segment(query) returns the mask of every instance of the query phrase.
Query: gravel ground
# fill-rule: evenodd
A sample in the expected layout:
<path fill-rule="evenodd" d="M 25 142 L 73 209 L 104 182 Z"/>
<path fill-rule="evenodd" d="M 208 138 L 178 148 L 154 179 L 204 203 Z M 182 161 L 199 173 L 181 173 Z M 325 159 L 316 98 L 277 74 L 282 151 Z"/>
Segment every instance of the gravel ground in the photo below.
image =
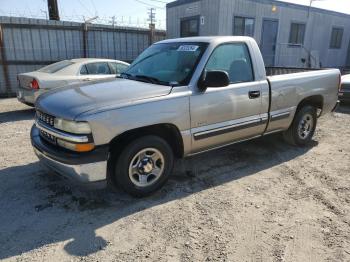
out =
<path fill-rule="evenodd" d="M 151 197 L 143 199 L 134 199 L 120 192 L 109 192 L 105 190 L 93 191 L 71 186 L 64 180 L 45 171 L 40 167 L 30 145 L 29 132 L 33 121 L 34 111 L 12 99 L 1 99 L 0 104 L 0 259 L 11 261 L 111 261 L 300 261 L 350 261 L 350 107 L 343 107 L 336 113 L 325 116 L 319 120 L 317 132 L 311 145 L 305 148 L 296 148 L 287 145 L 276 135 L 232 146 L 178 162 L 178 167 L 170 181 L 162 190 Z"/>

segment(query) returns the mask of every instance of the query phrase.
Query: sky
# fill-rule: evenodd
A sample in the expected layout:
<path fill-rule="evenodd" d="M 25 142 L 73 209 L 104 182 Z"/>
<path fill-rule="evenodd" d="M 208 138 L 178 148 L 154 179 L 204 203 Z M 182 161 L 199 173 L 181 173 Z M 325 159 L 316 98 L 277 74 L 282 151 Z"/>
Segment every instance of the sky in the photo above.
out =
<path fill-rule="evenodd" d="M 76 21 L 81 22 L 88 18 L 98 16 L 97 23 L 110 24 L 114 23 L 117 25 L 143 27 L 147 27 L 148 21 L 147 22 L 149 8 L 156 8 L 156 27 L 160 29 L 165 29 L 166 25 L 166 12 L 165 7 L 166 3 L 172 2 L 172 0 L 56 0 L 58 1 L 61 20 Z M 44 18 L 45 19 L 47 15 L 47 0 L 0 0 L 0 15 Z M 341 12 L 350 13 L 350 0 L 314 0 L 312 6 Z M 310 0 L 281 0 L 281 1 L 307 5 L 310 3 Z"/>

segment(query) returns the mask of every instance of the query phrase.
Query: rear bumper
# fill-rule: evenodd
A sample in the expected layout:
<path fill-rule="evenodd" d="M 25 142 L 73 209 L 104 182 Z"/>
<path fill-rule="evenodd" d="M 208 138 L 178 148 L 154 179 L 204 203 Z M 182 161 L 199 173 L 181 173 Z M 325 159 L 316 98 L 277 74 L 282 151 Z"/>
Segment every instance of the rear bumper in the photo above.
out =
<path fill-rule="evenodd" d="M 103 187 L 107 185 L 107 168 L 108 148 L 107 146 L 99 147 L 92 151 L 87 153 L 76 153 L 61 149 L 50 144 L 45 141 L 40 137 L 38 129 L 34 124 L 31 130 L 31 141 L 35 153 L 44 167 L 57 173 L 65 177 L 74 182 L 88 186 L 93 186 Z"/>
<path fill-rule="evenodd" d="M 25 104 L 34 105 L 38 97 L 45 92 L 43 89 L 35 90 L 27 89 L 23 88 L 19 88 L 17 92 L 16 91 L 18 101 L 19 101 Z"/>

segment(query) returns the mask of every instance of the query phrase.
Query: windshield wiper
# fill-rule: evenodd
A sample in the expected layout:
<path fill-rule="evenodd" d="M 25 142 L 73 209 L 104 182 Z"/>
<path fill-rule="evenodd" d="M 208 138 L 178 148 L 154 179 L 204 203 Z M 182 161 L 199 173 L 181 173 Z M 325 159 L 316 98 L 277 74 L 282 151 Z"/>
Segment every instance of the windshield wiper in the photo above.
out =
<path fill-rule="evenodd" d="M 123 72 L 125 73 L 121 73 L 120 76 L 116 76 L 119 78 L 134 80 L 139 81 L 146 82 L 154 84 L 167 85 L 169 85 L 169 83 L 164 81 L 162 81 L 154 77 L 149 76 L 145 75 L 134 75 L 127 73 Z"/>
<path fill-rule="evenodd" d="M 163 82 L 158 79 L 157 78 L 145 75 L 134 75 L 135 78 L 143 80 L 141 79 L 143 79 L 147 81 L 148 82 L 155 84 L 161 83 Z"/>
<path fill-rule="evenodd" d="M 134 75 L 134 80 L 144 81 L 154 84 L 165 85 L 169 85 L 169 82 L 159 80 L 158 78 L 153 77 L 145 75 Z"/>
<path fill-rule="evenodd" d="M 118 76 L 116 76 L 116 78 L 131 79 L 132 77 L 132 75 L 128 73 L 122 72 L 124 73 L 122 73 Z"/>

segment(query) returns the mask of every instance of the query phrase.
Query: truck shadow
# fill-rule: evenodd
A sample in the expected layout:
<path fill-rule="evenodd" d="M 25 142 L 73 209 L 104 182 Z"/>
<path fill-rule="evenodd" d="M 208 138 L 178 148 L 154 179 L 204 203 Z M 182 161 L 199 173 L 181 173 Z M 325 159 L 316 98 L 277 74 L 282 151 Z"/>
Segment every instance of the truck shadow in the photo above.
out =
<path fill-rule="evenodd" d="M 350 103 L 341 103 L 341 105 L 337 108 L 336 112 L 339 113 L 350 114 Z"/>
<path fill-rule="evenodd" d="M 25 120 L 29 120 L 34 119 L 35 111 L 35 109 L 33 108 L 27 108 L 29 109 L 24 109 L 13 111 L 4 112 L 0 112 L 0 123 L 15 122 Z"/>
<path fill-rule="evenodd" d="M 104 190 L 94 191 L 87 191 L 75 186 L 69 186 L 63 179 L 53 176 L 42 170 L 37 162 L 26 165 L 7 168 L 0 171 L 0 179 L 5 182 L 0 187 L 0 203 L 2 207 L 0 215 L 0 259 L 9 258 L 36 249 L 63 241 L 67 242 L 64 247 L 66 252 L 75 256 L 85 256 L 95 253 L 108 246 L 108 241 L 102 237 L 96 234 L 96 230 L 130 216 L 177 199 L 181 199 L 204 190 L 238 180 L 243 177 L 254 175 L 262 171 L 278 165 L 305 154 L 318 143 L 314 140 L 310 146 L 302 148 L 292 147 L 285 144 L 277 134 L 263 138 L 238 144 L 187 159 L 176 161 L 174 174 L 165 187 L 151 197 L 140 199 L 135 199 L 121 192 L 112 192 Z"/>

